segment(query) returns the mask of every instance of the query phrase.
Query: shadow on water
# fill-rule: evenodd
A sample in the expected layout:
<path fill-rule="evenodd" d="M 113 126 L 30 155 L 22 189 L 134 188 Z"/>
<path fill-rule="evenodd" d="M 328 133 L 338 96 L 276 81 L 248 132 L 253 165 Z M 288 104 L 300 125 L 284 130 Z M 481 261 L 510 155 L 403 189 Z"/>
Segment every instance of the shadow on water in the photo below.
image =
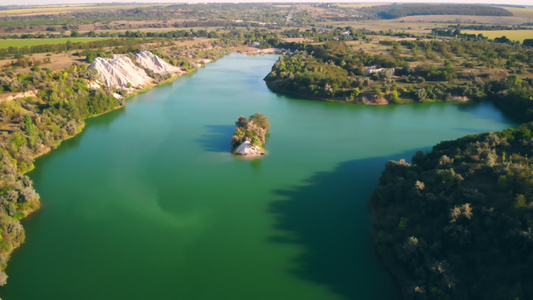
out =
<path fill-rule="evenodd" d="M 270 237 L 271 242 L 297 245 L 303 247 L 303 253 L 294 259 L 294 268 L 289 271 L 298 277 L 328 287 L 331 291 L 345 299 L 395 299 L 397 295 L 392 281 L 374 254 L 370 238 L 371 222 L 367 206 L 370 195 L 377 186 L 378 179 L 387 161 L 404 158 L 409 161 L 418 149 L 395 155 L 343 162 L 333 172 L 318 172 L 306 180 L 307 185 L 273 192 L 277 195 L 281 195 L 285 200 L 272 203 L 269 208 L 270 212 L 276 216 L 276 228 L 282 232 L 279 236 Z"/>
<path fill-rule="evenodd" d="M 516 125 L 521 123 L 516 117 L 506 111 L 499 108 L 492 102 L 486 101 L 481 102 L 476 102 L 458 103 L 458 106 L 461 111 L 465 111 L 471 113 L 476 117 L 483 119 L 497 121 L 503 123 L 516 123 Z"/>
<path fill-rule="evenodd" d="M 205 150 L 211 152 L 229 152 L 231 148 L 231 139 L 236 128 L 235 125 L 207 125 L 209 132 L 198 139 L 196 141 L 200 143 Z"/>

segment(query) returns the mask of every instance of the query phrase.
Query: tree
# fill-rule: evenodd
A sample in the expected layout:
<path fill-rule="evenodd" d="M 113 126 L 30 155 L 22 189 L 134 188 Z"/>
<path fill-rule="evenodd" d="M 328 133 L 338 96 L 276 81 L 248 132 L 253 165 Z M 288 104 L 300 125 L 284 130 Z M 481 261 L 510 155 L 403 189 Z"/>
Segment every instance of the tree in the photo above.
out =
<path fill-rule="evenodd" d="M 268 119 L 265 115 L 260 113 L 257 113 L 249 117 L 251 118 L 249 120 L 249 121 L 254 123 L 258 126 L 266 130 L 267 130 L 270 128 L 270 124 Z"/>
<path fill-rule="evenodd" d="M 242 116 L 239 116 L 237 121 L 235 123 L 237 127 L 246 127 L 246 126 L 248 123 L 248 121 L 244 115 L 240 115 Z"/>
<path fill-rule="evenodd" d="M 395 90 L 393 91 L 388 95 L 388 99 L 393 103 L 398 103 L 400 99 L 398 91 Z"/>
<path fill-rule="evenodd" d="M 260 147 L 262 146 L 262 142 L 261 141 L 257 136 L 253 136 L 251 140 L 251 145 L 254 146 Z"/>
<path fill-rule="evenodd" d="M 71 34 L 69 35 L 72 37 L 81 37 L 81 34 L 76 30 L 72 30 Z"/>
<path fill-rule="evenodd" d="M 521 208 L 526 207 L 526 199 L 524 195 L 522 194 L 517 194 L 515 200 L 514 208 Z"/>
<path fill-rule="evenodd" d="M 419 88 L 416 92 L 417 97 L 420 102 L 424 102 L 427 98 L 427 93 L 426 89 L 422 88 L 420 90 Z"/>
<path fill-rule="evenodd" d="M 32 119 L 29 114 L 26 114 L 24 118 L 23 127 L 24 130 L 28 136 L 32 136 L 36 133 L 37 129 L 32 120 Z"/>

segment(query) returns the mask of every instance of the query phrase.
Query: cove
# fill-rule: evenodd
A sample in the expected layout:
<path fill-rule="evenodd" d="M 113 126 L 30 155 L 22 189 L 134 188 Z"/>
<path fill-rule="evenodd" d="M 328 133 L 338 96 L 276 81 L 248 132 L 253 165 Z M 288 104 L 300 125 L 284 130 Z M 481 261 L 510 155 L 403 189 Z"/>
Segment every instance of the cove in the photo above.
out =
<path fill-rule="evenodd" d="M 489 103 L 454 104 L 438 103 L 392 106 L 364 106 L 310 101 L 279 96 L 269 91 L 262 80 L 278 57 L 231 54 L 191 74 L 131 99 L 124 108 L 88 121 L 84 132 L 37 161 L 35 170 L 29 174 L 41 196 L 43 208 L 24 222 L 27 236 L 26 243 L 14 253 L 7 270 L 8 284 L 0 289 L 0 296 L 7 299 L 288 299 L 395 299 L 394 283 L 374 255 L 369 236 L 370 224 L 367 202 L 386 161 L 390 159 L 410 158 L 418 149 L 428 150 L 436 143 L 474 133 L 508 128 L 518 125 Z M 229 153 L 234 122 L 239 115 L 249 116 L 257 112 L 265 114 L 272 124 L 266 146 L 268 155 L 258 160 L 239 159 Z"/>

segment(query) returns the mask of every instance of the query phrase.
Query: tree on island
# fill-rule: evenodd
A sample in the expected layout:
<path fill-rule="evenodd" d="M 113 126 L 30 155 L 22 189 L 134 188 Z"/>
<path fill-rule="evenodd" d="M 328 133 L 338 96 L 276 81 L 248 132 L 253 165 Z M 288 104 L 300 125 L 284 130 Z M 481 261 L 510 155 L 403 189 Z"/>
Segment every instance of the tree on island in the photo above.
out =
<path fill-rule="evenodd" d="M 270 124 L 267 117 L 259 112 L 247 118 L 242 115 L 238 117 L 237 121 L 235 123 L 237 127 L 231 141 L 233 153 L 245 155 L 259 155 L 264 154 L 264 145 L 266 142 L 266 135 L 270 127 Z"/>

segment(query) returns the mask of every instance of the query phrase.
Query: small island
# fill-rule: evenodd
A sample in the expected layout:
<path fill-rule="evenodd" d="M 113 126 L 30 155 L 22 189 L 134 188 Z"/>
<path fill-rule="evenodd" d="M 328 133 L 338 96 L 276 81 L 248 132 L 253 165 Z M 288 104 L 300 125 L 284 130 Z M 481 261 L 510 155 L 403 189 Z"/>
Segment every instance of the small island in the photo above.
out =
<path fill-rule="evenodd" d="M 270 126 L 270 124 L 267 117 L 259 112 L 247 118 L 242 115 L 238 117 L 237 121 L 235 123 L 237 127 L 231 141 L 233 154 L 240 155 L 250 158 L 258 157 L 265 154 L 264 146 L 266 142 L 266 136 Z"/>

